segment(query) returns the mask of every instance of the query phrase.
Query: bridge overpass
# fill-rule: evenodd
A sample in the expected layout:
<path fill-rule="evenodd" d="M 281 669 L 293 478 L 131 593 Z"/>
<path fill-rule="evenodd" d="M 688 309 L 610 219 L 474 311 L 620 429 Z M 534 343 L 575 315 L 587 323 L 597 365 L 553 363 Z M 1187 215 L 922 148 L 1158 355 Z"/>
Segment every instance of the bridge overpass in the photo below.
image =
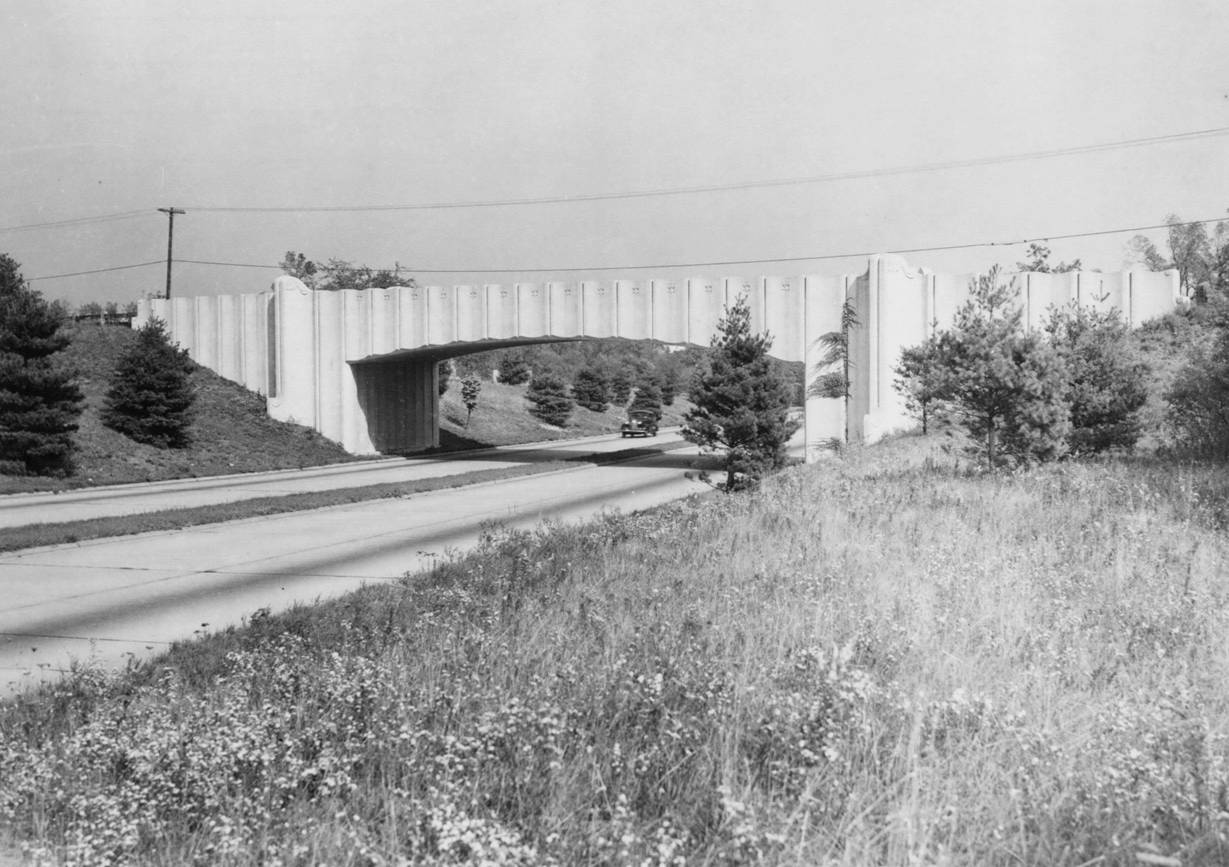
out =
<path fill-rule="evenodd" d="M 892 379 L 901 348 L 918 343 L 948 321 L 966 296 L 971 275 L 944 275 L 912 267 L 896 255 L 871 256 L 866 271 L 858 275 L 663 280 L 657 279 L 405 287 L 332 292 L 311 290 L 294 277 L 281 276 L 266 293 L 153 299 L 141 302 L 134 328 L 155 317 L 166 321 L 170 335 L 200 364 L 265 396 L 271 417 L 310 426 L 355 454 L 415 451 L 439 445 L 437 363 L 443 359 L 491 349 L 557 341 L 617 337 L 707 346 L 726 307 L 743 295 L 749 300 L 753 330 L 773 335 L 772 355 L 784 360 L 805 362 L 807 385 L 824 373 L 822 335 L 839 330 L 843 302 L 852 300 L 860 324 L 850 334 L 851 394 L 848 409 L 850 438 L 869 441 L 910 424 Z M 1013 274 L 1027 323 L 1036 328 L 1049 306 L 1076 303 L 1118 309 L 1132 326 L 1174 309 L 1179 297 L 1177 272 L 1132 271 L 1113 273 Z M 816 460 L 825 441 L 845 436 L 847 408 L 842 400 L 806 397 L 807 460 Z"/>

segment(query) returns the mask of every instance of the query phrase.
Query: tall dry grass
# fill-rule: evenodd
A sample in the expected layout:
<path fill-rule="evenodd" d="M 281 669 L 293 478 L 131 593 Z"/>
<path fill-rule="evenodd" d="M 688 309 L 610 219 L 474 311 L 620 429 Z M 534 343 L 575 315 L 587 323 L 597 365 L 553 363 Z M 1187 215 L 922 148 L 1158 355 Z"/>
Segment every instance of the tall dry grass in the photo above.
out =
<path fill-rule="evenodd" d="M 179 649 L 160 664 L 114 681 L 86 668 L 55 692 L 4 707 L 0 753 L 0 811 L 33 857 L 74 863 L 347 864 L 1050 864 L 1220 863 L 1226 857 L 1227 607 L 1226 471 L 1153 462 L 1065 464 L 1007 476 L 967 474 L 910 437 L 836 462 L 783 472 L 752 496 L 710 496 L 654 512 L 529 534 L 492 529 L 479 552 L 440 562 L 430 574 L 281 617 L 257 616 L 249 628 Z"/>

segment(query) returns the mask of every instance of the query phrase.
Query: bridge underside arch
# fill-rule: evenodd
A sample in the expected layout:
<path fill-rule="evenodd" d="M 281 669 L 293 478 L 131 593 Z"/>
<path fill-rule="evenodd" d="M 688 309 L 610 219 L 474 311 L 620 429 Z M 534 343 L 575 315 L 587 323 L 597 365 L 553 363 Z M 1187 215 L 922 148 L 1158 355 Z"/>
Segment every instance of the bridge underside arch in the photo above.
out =
<path fill-rule="evenodd" d="M 409 453 L 439 447 L 439 389 L 438 366 L 443 360 L 494 350 L 555 343 L 574 342 L 584 338 L 523 338 L 519 339 L 493 340 L 409 349 L 349 362 L 359 414 L 357 429 L 345 431 L 345 418 L 319 418 L 320 430 L 336 430 L 361 447 L 365 436 L 372 451 L 385 454 Z M 341 416 L 345 412 L 339 401 L 332 409 Z"/>

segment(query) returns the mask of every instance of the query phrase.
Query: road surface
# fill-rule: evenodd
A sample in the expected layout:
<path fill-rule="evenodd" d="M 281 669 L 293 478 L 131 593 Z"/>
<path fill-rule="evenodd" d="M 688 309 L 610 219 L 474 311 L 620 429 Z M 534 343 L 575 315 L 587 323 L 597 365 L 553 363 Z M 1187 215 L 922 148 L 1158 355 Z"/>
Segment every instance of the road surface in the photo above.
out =
<path fill-rule="evenodd" d="M 129 655 L 145 657 L 195 633 L 237 624 L 258 608 L 284 609 L 292 604 L 338 595 L 368 582 L 393 580 L 425 566 L 441 553 L 473 546 L 487 521 L 528 528 L 547 518 L 563 521 L 585 519 L 613 506 L 631 512 L 709 489 L 687 472 L 697 453 L 690 447 L 608 467 L 580 463 L 577 468 L 469 487 L 173 531 L 107 539 L 0 555 L 0 585 L 6 592 L 0 607 L 0 698 L 30 683 L 55 677 L 73 660 L 90 660 L 109 668 L 123 663 Z M 612 437 L 614 450 L 631 444 Z"/>
<path fill-rule="evenodd" d="M 656 438 L 623 439 L 614 435 L 504 447 L 415 458 L 388 458 L 296 470 L 288 470 L 102 487 L 53 493 L 35 493 L 0 496 L 0 529 L 38 523 L 57 523 L 93 518 L 160 511 L 316 491 L 413 481 L 479 471 L 581 457 L 592 453 L 607 452 L 643 445 L 661 445 L 682 441 L 675 431 L 664 431 Z"/>

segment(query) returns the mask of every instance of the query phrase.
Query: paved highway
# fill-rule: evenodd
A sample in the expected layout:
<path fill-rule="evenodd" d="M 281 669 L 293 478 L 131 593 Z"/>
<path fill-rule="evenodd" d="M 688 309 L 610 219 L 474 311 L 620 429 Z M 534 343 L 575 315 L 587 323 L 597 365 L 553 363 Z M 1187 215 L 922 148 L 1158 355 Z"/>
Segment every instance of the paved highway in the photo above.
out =
<path fill-rule="evenodd" d="M 0 496 L 0 529 L 39 523 L 57 523 L 99 517 L 160 511 L 307 492 L 413 481 L 531 463 L 566 459 L 644 445 L 661 445 L 682 440 L 675 431 L 664 431 L 656 438 L 625 439 L 609 435 L 571 440 L 546 442 L 416 458 L 386 458 L 298 470 L 290 470 L 102 487 L 54 493 L 37 493 Z"/>
<path fill-rule="evenodd" d="M 587 518 L 607 508 L 643 509 L 708 488 L 685 473 L 697 453 L 690 447 L 631 462 L 601 467 L 583 464 L 573 469 L 399 499 L 372 501 L 339 507 L 0 555 L 0 584 L 6 591 L 0 606 L 0 697 L 38 680 L 54 677 L 73 659 L 92 659 L 108 668 L 123 663 L 128 655 L 146 656 L 201 630 L 215 630 L 240 621 L 259 607 L 281 610 L 293 603 L 337 595 L 370 581 L 388 581 L 422 567 L 441 553 L 475 544 L 482 525 L 490 520 L 527 528 L 546 518 L 565 521 Z M 562 449 L 594 452 L 595 446 L 614 450 L 633 444 L 613 436 L 606 445 L 576 442 L 539 447 L 557 458 Z M 398 462 L 378 461 L 353 468 L 361 474 Z M 308 470 L 311 485 L 333 477 Z M 181 506 L 188 493 L 180 492 L 172 501 Z M 466 464 L 462 471 L 495 463 Z M 370 483 L 386 481 L 378 472 Z"/>

